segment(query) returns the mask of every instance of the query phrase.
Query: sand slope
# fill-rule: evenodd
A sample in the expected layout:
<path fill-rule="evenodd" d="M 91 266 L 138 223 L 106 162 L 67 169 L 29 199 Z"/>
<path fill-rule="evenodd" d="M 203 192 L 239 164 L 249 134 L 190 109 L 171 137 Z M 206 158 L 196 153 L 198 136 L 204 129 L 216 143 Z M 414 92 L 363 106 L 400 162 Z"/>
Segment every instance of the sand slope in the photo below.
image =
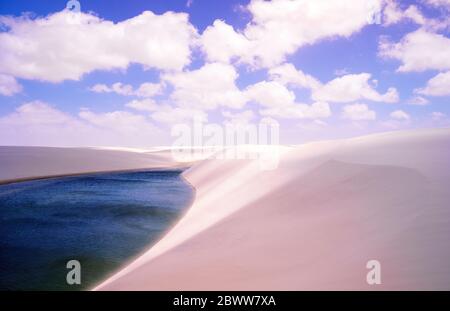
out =
<path fill-rule="evenodd" d="M 278 169 L 270 171 L 261 171 L 256 160 L 210 160 L 199 163 L 185 173 L 186 179 L 196 187 L 197 191 L 193 205 L 175 227 L 158 243 L 129 265 L 98 286 L 97 290 L 308 290 L 450 289 L 450 191 L 450 129 L 380 134 L 354 139 L 309 144 L 283 151 Z M 372 259 L 380 260 L 382 269 L 382 285 L 370 286 L 366 283 L 366 262 Z"/>

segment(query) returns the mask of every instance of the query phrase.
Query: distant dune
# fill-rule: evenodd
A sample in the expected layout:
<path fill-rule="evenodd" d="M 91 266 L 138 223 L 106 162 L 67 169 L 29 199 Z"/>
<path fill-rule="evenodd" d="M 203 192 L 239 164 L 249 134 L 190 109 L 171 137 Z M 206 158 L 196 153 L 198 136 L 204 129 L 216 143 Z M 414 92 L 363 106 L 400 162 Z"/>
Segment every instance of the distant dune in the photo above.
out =
<path fill-rule="evenodd" d="M 88 148 L 63 148 L 41 147 L 16 147 L 0 146 L 0 184 L 16 181 L 46 177 L 51 177 L 96 172 L 100 172 L 154 168 L 167 167 L 174 166 L 179 164 L 172 161 L 170 154 L 162 151 L 158 152 L 133 152 L 126 150 L 115 150 Z"/>
<path fill-rule="evenodd" d="M 193 205 L 179 222 L 162 240 L 126 267 L 98 286 L 96 290 L 378 290 L 450 289 L 450 174 L 450 129 L 388 133 L 346 140 L 307 144 L 282 152 L 278 169 L 269 171 L 261 171 L 256 160 L 210 160 L 199 163 L 185 173 L 185 177 L 197 190 Z M 366 263 L 373 258 L 381 263 L 382 284 L 369 286 L 366 281 Z"/>

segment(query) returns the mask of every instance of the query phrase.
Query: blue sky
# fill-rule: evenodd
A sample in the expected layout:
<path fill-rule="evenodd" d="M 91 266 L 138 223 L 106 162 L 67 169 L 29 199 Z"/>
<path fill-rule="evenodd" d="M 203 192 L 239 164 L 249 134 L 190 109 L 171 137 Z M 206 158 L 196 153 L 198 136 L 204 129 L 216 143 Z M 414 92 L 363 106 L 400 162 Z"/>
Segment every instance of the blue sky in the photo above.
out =
<path fill-rule="evenodd" d="M 171 143 L 170 130 L 174 123 L 189 122 L 189 117 L 197 113 L 215 123 L 240 120 L 254 123 L 264 117 L 275 118 L 281 125 L 281 143 L 301 143 L 305 141 L 355 136 L 385 131 L 449 126 L 450 104 L 450 53 L 449 24 L 450 1 L 444 0 L 398 1 L 374 0 L 382 17 L 381 24 L 367 22 L 372 12 L 358 2 L 343 4 L 333 0 L 222 1 L 186 0 L 160 1 L 80 0 L 83 17 L 74 24 L 70 18 L 74 13 L 64 11 L 67 0 L 1 1 L 0 64 L 0 145 L 115 145 L 139 147 Z M 145 95 L 138 93 L 139 86 L 148 83 L 161 90 Z M 147 56 L 159 47 L 176 53 L 169 55 Z M 139 109 L 127 104 L 142 102 Z M 91 56 L 79 56 L 87 50 L 92 51 Z M 143 11 L 152 11 L 154 15 L 144 15 Z M 306 76 L 315 83 L 303 82 Z M 143 26 L 133 26 L 138 20 Z M 226 93 L 225 99 L 217 98 Z M 114 83 L 122 83 L 114 89 Z"/>

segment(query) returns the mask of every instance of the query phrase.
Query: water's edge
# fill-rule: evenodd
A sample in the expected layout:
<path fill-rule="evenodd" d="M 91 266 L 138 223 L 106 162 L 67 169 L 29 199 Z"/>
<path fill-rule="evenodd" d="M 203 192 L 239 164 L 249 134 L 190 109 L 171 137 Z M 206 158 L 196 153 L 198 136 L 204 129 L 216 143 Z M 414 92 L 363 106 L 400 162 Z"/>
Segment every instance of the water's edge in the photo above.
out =
<path fill-rule="evenodd" d="M 127 170 L 76 174 L 61 176 L 48 176 L 39 179 L 31 178 L 21 182 L 16 180 L 0 186 L 0 267 L 1 273 L 0 288 L 8 290 L 87 290 L 141 255 L 163 238 L 184 215 L 195 199 L 195 188 L 182 176 L 187 167 L 177 167 Z M 70 257 L 79 257 L 85 277 L 82 286 L 68 286 L 60 282 L 67 272 L 64 262 Z M 48 277 L 35 269 L 48 269 Z M 55 279 L 59 285 L 54 286 Z"/>
<path fill-rule="evenodd" d="M 96 175 L 116 173 L 128 173 L 150 171 L 165 171 L 176 170 L 178 169 L 184 172 L 186 170 L 190 168 L 190 166 L 182 165 L 173 165 L 175 166 L 157 167 L 148 167 L 133 169 L 109 170 L 92 171 L 78 172 L 59 174 L 50 175 L 34 176 L 0 180 L 0 186 L 31 181 L 46 180 L 56 179 L 70 177 L 79 177 L 91 175 Z"/>

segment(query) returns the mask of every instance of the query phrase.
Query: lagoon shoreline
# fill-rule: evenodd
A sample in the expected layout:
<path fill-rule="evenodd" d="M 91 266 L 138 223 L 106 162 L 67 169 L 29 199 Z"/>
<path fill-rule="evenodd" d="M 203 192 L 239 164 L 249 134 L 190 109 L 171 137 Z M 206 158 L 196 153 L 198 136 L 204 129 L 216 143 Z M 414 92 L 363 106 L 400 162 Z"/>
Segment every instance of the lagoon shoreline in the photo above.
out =
<path fill-rule="evenodd" d="M 313 143 L 292 147 L 280 153 L 279 167 L 271 171 L 261 171 L 257 160 L 204 160 L 193 166 L 182 174 L 196 190 L 194 202 L 177 224 L 157 243 L 145 253 L 92 290 L 155 290 L 366 290 L 450 290 L 450 253 L 445 246 L 450 237 L 450 195 L 446 189 L 450 179 L 450 132 L 449 128 L 385 133 L 348 139 Z M 383 282 L 375 287 L 366 282 L 367 263 L 374 259 L 382 262 Z"/>
<path fill-rule="evenodd" d="M 180 176 L 196 190 L 192 204 L 177 222 L 158 242 L 91 289 L 96 290 L 409 290 L 450 290 L 450 253 L 445 245 L 450 238 L 450 195 L 446 188 L 450 180 L 450 129 L 436 129 L 392 132 L 347 139 L 312 143 L 284 148 L 280 153 L 279 168 L 262 172 L 257 160 L 227 160 L 207 159 L 187 164 L 174 162 L 168 153 L 138 153 L 118 151 L 90 150 L 80 158 L 90 161 L 76 163 L 77 170 L 69 168 L 73 163 L 66 158 L 67 150 L 46 149 L 40 160 L 24 166 L 39 166 L 42 160 L 41 171 L 49 170 L 49 174 L 40 174 L 36 177 L 0 178 L 3 183 L 101 173 L 187 168 Z M 383 284 L 375 288 L 366 283 L 366 263 L 372 259 L 380 260 L 383 268 Z M 34 147 L 24 147 L 28 158 L 34 154 Z M 9 167 L 9 176 L 16 173 L 13 167 Z M 21 175 L 25 168 L 17 167 Z M 76 152 L 85 152 L 81 147 Z"/>

